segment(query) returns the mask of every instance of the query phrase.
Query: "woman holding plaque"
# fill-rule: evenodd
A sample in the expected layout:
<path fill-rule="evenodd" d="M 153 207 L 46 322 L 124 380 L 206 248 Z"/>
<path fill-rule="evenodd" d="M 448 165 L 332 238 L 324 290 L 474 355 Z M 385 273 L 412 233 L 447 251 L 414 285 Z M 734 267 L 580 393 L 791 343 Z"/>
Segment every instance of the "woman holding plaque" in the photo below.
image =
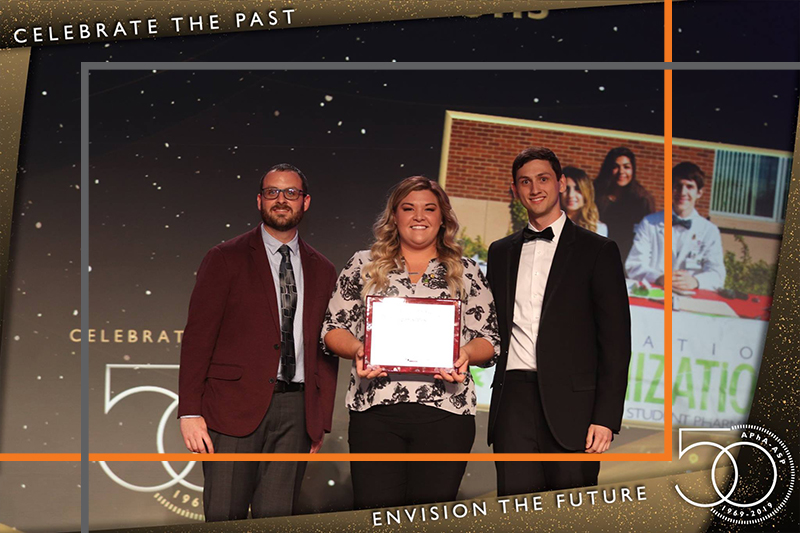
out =
<path fill-rule="evenodd" d="M 618 147 L 609 151 L 602 164 L 597 178 L 594 183 L 600 219 L 608 225 L 608 237 L 618 244 L 623 263 L 633 245 L 634 227 L 645 216 L 655 211 L 655 202 L 653 196 L 636 180 L 636 157 L 630 149 L 623 147 Z"/>
<path fill-rule="evenodd" d="M 345 402 L 350 413 L 349 442 L 351 453 L 469 453 L 474 440 L 477 399 L 469 365 L 492 366 L 498 356 L 499 340 L 495 307 L 486 279 L 474 261 L 462 257 L 462 247 L 456 242 L 459 226 L 447 195 L 436 182 L 419 175 L 404 180 L 392 189 L 385 208 L 373 227 L 375 240 L 370 250 L 357 252 L 347 263 L 340 275 L 323 324 L 322 339 L 328 349 L 343 358 L 354 360 Z M 460 348 L 452 369 L 437 369 L 437 374 L 397 373 L 364 364 L 365 304 L 368 295 L 389 297 L 442 298 L 461 300 Z M 385 507 L 455 500 L 467 462 L 350 462 L 356 509 Z M 414 330 L 398 329 L 398 337 L 414 335 Z"/>

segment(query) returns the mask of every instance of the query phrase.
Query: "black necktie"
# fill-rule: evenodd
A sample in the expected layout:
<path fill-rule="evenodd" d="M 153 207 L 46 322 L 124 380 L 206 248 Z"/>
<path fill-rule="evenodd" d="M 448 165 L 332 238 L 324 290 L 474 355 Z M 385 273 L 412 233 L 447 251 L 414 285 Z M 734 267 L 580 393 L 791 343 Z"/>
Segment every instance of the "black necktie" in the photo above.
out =
<path fill-rule="evenodd" d="M 545 239 L 551 241 L 554 239 L 554 233 L 551 227 L 546 227 L 543 231 L 539 232 L 533 231 L 529 227 L 525 227 L 523 231 L 523 242 L 527 243 L 533 240 L 540 239 Z"/>
<path fill-rule="evenodd" d="M 676 216 L 673 216 L 673 225 L 674 227 L 681 226 L 688 230 L 690 230 L 692 225 L 692 220 L 690 219 L 683 219 Z"/>
<path fill-rule="evenodd" d="M 281 363 L 283 379 L 290 383 L 296 373 L 296 360 L 293 333 L 294 319 L 298 297 L 294 274 L 290 258 L 290 249 L 287 245 L 283 245 L 278 250 L 282 257 L 279 270 L 281 313 Z"/>

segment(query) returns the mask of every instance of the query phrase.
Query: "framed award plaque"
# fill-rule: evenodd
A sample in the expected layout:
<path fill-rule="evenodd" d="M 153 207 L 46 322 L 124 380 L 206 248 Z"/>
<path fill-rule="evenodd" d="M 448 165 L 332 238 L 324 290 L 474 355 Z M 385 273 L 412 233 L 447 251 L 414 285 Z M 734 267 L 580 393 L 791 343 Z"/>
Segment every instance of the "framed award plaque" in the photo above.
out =
<path fill-rule="evenodd" d="M 387 297 L 369 295 L 366 300 L 365 366 L 379 366 L 386 372 L 436 374 L 441 370 L 452 371 L 459 356 L 461 325 L 461 300 L 451 299 Z"/>

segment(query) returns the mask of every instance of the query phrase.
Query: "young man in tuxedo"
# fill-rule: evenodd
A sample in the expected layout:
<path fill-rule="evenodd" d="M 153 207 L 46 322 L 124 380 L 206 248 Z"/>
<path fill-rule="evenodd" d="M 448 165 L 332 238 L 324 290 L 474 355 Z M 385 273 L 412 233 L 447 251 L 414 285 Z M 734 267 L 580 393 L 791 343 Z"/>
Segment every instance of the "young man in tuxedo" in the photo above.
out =
<path fill-rule="evenodd" d="M 336 279 L 336 269 L 327 259 L 299 238 L 297 228 L 310 204 L 307 181 L 303 173 L 293 165 L 283 164 L 271 168 L 261 180 L 257 203 L 264 224 L 209 250 L 198 271 L 182 343 L 179 385 L 179 414 L 182 435 L 188 450 L 198 453 L 305 453 L 317 451 L 331 427 L 338 359 L 324 355 L 319 344 L 321 325 Z M 253 518 L 289 515 L 294 513 L 306 462 L 228 462 L 204 461 L 204 512 L 207 521 L 245 519 L 250 508 Z"/>
<path fill-rule="evenodd" d="M 489 250 L 487 275 L 496 303 L 501 340 L 501 352 L 494 377 L 488 435 L 496 453 L 604 453 L 608 448 L 614 434 L 620 429 L 631 348 L 630 313 L 622 262 L 616 243 L 573 224 L 560 208 L 559 199 L 566 186 L 557 156 L 547 148 L 527 148 L 516 157 L 512 167 L 512 189 L 528 213 L 529 223 L 525 229 L 493 243 Z M 543 462 L 496 462 L 498 496 L 597 485 L 599 461 Z"/>

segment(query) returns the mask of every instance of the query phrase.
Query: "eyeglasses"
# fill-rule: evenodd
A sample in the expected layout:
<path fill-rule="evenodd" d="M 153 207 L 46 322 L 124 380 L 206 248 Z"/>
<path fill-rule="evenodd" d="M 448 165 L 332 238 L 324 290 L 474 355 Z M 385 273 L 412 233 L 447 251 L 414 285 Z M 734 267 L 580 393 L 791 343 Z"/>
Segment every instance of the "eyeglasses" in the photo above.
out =
<path fill-rule="evenodd" d="M 281 189 L 272 187 L 262 188 L 261 193 L 265 199 L 272 200 L 277 199 L 280 193 L 283 193 L 285 200 L 296 200 L 306 193 L 303 190 L 295 188 L 289 188 Z"/>

